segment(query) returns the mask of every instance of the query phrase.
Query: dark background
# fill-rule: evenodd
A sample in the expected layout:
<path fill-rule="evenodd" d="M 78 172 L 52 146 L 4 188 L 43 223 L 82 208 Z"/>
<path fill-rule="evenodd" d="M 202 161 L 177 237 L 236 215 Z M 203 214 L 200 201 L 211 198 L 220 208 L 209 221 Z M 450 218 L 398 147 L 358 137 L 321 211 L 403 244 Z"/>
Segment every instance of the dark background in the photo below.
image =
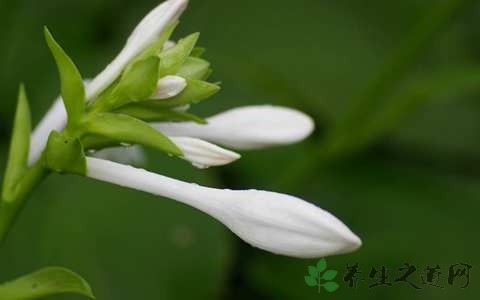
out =
<path fill-rule="evenodd" d="M 99 300 L 144 299 L 335 299 L 477 299 L 480 289 L 480 244 L 478 239 L 480 195 L 480 1 L 425 1 L 284 0 L 192 0 L 175 34 L 177 38 L 194 31 L 202 32 L 200 44 L 209 48 L 206 57 L 214 64 L 214 80 L 222 80 L 223 91 L 193 110 L 204 117 L 238 105 L 266 103 L 291 106 L 305 111 L 315 117 L 318 129 L 310 139 L 298 145 L 243 153 L 241 160 L 228 167 L 196 170 L 184 162 L 148 152 L 148 169 L 184 180 L 217 187 L 269 189 L 298 195 L 334 213 L 362 238 L 364 245 L 357 253 L 327 258 L 328 268 L 338 270 L 340 288 L 333 294 L 320 293 L 303 282 L 309 266 L 317 261 L 281 257 L 251 248 L 210 217 L 173 201 L 74 176 L 53 175 L 33 194 L 6 242 L 0 250 L 0 282 L 49 265 L 65 266 L 78 272 L 90 282 Z M 43 40 L 42 25 L 47 24 L 86 77 L 93 77 L 114 57 L 135 25 L 145 13 L 158 4 L 158 0 L 15 0 L 0 0 L 0 167 L 4 167 L 18 85 L 22 81 L 26 83 L 35 124 L 46 111 L 59 90 L 56 69 Z M 397 268 L 408 262 L 418 267 L 410 279 L 420 286 L 420 272 L 428 265 L 442 267 L 441 283 L 446 289 L 429 287 L 417 292 L 406 283 L 367 289 L 375 281 L 368 278 L 355 289 L 349 289 L 342 279 L 346 262 L 357 262 L 366 278 L 372 266 L 386 265 L 390 282 L 401 274 Z M 473 264 L 470 287 L 462 290 L 459 282 L 454 286 L 447 285 L 448 266 L 460 262 Z M 467 2 L 447 23 L 428 16 L 438 7 L 458 2 Z M 51 299 L 82 299 L 76 296 L 60 296 Z"/>

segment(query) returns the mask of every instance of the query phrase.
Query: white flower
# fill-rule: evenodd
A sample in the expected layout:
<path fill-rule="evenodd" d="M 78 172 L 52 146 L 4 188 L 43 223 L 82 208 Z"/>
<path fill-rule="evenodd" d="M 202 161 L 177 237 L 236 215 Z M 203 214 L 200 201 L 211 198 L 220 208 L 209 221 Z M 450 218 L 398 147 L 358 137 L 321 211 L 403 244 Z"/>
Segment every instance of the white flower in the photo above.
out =
<path fill-rule="evenodd" d="M 284 107 L 264 105 L 262 106 L 249 106 L 232 109 L 214 116 L 207 119 L 208 124 L 204 125 L 191 122 L 175 123 L 154 123 L 153 126 L 164 133 L 170 136 L 185 136 L 199 138 L 211 142 L 219 144 L 236 149 L 254 149 L 287 144 L 294 143 L 302 140 L 310 135 L 314 129 L 314 122 L 308 115 L 296 110 Z"/>
<path fill-rule="evenodd" d="M 228 164 L 240 158 L 241 156 L 234 152 L 227 150 L 215 145 L 199 139 L 187 137 L 168 137 L 183 151 L 183 158 L 191 162 L 196 168 L 207 168 L 211 166 L 219 166 Z"/>
<path fill-rule="evenodd" d="M 355 251 L 361 244 L 360 239 L 353 233 L 338 219 L 324 210 L 314 205 L 292 196 L 271 192 L 255 190 L 234 191 L 209 188 L 173 179 L 143 170 L 109 161 L 93 158 L 87 158 L 87 176 L 99 180 L 173 199 L 191 206 L 205 212 L 224 224 L 234 233 L 251 245 L 278 254 L 304 258 L 312 258 Z"/>
<path fill-rule="evenodd" d="M 163 77 L 158 80 L 156 90 L 152 97 L 150 98 L 155 99 L 167 99 L 175 96 L 182 92 L 187 86 L 187 81 L 183 78 L 179 76 L 168 75 Z"/>
<path fill-rule="evenodd" d="M 156 41 L 165 28 L 171 23 L 177 20 L 188 4 L 188 0 L 167 0 L 151 11 L 137 26 L 129 37 L 125 46 L 115 59 L 98 75 L 86 86 L 86 91 L 87 101 L 92 101 L 113 82 L 115 81 L 129 62 Z M 46 144 L 48 138 L 48 134 L 53 130 L 61 130 L 65 127 L 67 116 L 62 109 L 61 104 L 56 101 L 47 115 L 41 121 L 32 134 L 31 147 L 29 155 L 29 163 L 30 165 L 37 161 Z"/>

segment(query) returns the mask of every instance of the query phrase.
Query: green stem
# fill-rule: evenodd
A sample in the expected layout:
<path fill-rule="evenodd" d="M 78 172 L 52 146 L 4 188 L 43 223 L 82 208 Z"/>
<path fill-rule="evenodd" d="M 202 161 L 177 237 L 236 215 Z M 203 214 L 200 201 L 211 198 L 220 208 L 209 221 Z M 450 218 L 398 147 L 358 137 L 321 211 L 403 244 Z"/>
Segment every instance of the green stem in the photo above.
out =
<path fill-rule="evenodd" d="M 6 236 L 10 230 L 19 212 L 24 205 L 26 199 L 29 194 L 49 173 L 45 168 L 43 163 L 43 159 L 41 159 L 27 171 L 20 181 L 15 187 L 11 197 L 8 199 L 1 199 L 0 204 L 0 245 L 4 241 Z"/>

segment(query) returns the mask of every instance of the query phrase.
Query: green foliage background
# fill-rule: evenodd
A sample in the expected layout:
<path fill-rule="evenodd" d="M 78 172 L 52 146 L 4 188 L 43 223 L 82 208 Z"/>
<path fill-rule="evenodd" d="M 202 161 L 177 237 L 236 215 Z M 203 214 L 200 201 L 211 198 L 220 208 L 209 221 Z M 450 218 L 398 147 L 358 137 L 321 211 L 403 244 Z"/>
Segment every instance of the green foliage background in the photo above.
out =
<path fill-rule="evenodd" d="M 420 270 L 438 263 L 443 267 L 441 281 L 446 286 L 448 265 L 461 262 L 473 265 L 471 283 L 467 290 L 449 286 L 442 290 L 430 287 L 417 292 L 405 283 L 368 290 L 369 278 L 354 291 L 341 281 L 338 291 L 321 297 L 353 299 L 476 299 L 480 292 L 479 269 L 480 147 L 480 65 L 480 1 L 472 1 L 428 42 L 425 49 L 375 104 L 363 108 L 360 123 L 347 130 L 346 139 L 355 141 L 358 136 L 354 129 L 366 123 L 391 103 L 399 103 L 373 129 L 390 129 L 333 159 L 319 155 L 326 130 L 345 117 L 353 100 L 366 89 L 420 20 L 435 6 L 446 1 L 270 0 L 192 0 L 175 35 L 179 37 L 194 31 L 202 32 L 200 43 L 208 48 L 207 57 L 213 63 L 215 79 L 223 81 L 223 91 L 193 110 L 205 116 L 239 105 L 270 103 L 300 108 L 315 117 L 318 128 L 313 138 L 299 145 L 244 153 L 241 161 L 222 169 L 196 170 L 184 162 L 149 152 L 149 169 L 185 180 L 218 187 L 243 188 L 265 188 L 298 195 L 333 212 L 361 236 L 364 246 L 357 253 L 327 258 L 329 268 L 339 270 L 338 283 L 347 263 L 359 262 L 362 275 L 367 277 L 371 267 L 388 266 L 390 282 L 401 274 L 396 270 L 408 261 L 419 269 L 411 280 L 420 283 Z M 318 299 L 318 293 L 303 282 L 309 266 L 317 262 L 280 257 L 254 249 L 240 241 L 221 225 L 207 216 L 176 202 L 73 176 L 50 176 L 31 197 L 9 237 L 0 250 L 0 282 L 49 265 L 60 265 L 76 271 L 89 280 L 99 300 L 146 299 Z M 54 63 L 43 40 L 42 26 L 47 24 L 86 77 L 94 76 L 113 58 L 136 23 L 159 0 L 18 0 L 14 1 L 0 0 L 0 168 L 4 168 L 18 84 L 25 81 L 35 124 L 44 114 L 60 90 Z M 428 101 L 409 102 L 404 92 L 429 86 Z M 472 81 L 467 92 L 458 82 Z M 62 296 L 51 299 L 81 299 L 75 296 Z"/>

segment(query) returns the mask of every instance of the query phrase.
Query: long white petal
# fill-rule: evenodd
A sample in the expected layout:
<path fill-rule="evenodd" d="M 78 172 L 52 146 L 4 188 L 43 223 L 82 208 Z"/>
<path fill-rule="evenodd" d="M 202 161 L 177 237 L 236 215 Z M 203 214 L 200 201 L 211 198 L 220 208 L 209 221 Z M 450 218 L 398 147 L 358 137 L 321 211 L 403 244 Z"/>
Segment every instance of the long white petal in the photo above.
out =
<path fill-rule="evenodd" d="M 214 116 L 207 119 L 208 124 L 204 125 L 198 124 L 192 122 L 174 123 L 155 123 L 152 125 L 167 135 L 174 136 L 188 136 L 202 139 L 236 149 L 255 149 L 278 145 L 291 144 L 302 140 L 309 136 L 314 130 L 314 122 L 309 116 L 297 110 L 284 107 L 265 105 L 260 106 L 251 106 L 241 107 L 229 110 Z"/>
<path fill-rule="evenodd" d="M 165 28 L 169 24 L 177 19 L 187 6 L 189 0 L 169 0 L 164 2 L 151 11 L 137 26 L 129 37 L 125 46 L 115 59 L 93 80 L 86 90 L 87 100 L 92 100 L 115 80 L 120 74 L 129 62 L 154 42 Z"/>
<path fill-rule="evenodd" d="M 253 246 L 278 254 L 304 258 L 311 258 L 350 252 L 356 250 L 361 244 L 360 239 L 353 233 L 338 219 L 324 210 L 318 207 L 293 196 L 271 192 L 252 190 L 238 191 L 214 189 L 184 182 L 132 167 L 108 161 L 92 158 L 87 158 L 87 176 L 92 178 L 143 191 L 176 200 L 196 208 L 210 215 L 220 221 L 241 238 Z"/>
<path fill-rule="evenodd" d="M 189 0 L 169 0 L 164 2 L 151 11 L 137 26 L 129 37 L 125 46 L 115 59 L 95 78 L 86 86 L 87 101 L 91 100 L 97 96 L 117 78 L 129 62 L 154 42 L 168 24 L 176 20 L 187 6 Z M 46 144 L 49 133 L 53 130 L 61 131 L 65 127 L 67 117 L 63 103 L 57 100 L 52 107 L 33 132 L 31 142 L 31 148 L 29 156 L 29 165 L 37 161 Z"/>
<path fill-rule="evenodd" d="M 215 145 L 199 139 L 187 137 L 169 137 L 172 142 L 173 142 L 182 150 L 184 159 L 190 161 L 196 168 L 207 168 L 213 166 L 219 166 L 228 164 L 240 158 L 241 156 L 234 152 L 227 150 Z"/>

